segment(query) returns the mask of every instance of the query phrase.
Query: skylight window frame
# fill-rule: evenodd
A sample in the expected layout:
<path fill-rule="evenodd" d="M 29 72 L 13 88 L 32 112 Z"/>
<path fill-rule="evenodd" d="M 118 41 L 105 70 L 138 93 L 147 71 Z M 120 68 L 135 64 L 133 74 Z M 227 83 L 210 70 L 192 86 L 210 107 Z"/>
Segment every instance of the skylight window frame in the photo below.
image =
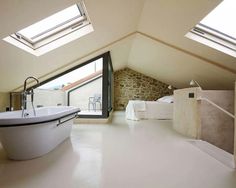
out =
<path fill-rule="evenodd" d="M 228 35 L 212 28 L 200 23 L 196 25 L 190 32 L 191 33 L 194 35 L 196 35 L 205 39 L 216 44 L 224 47 L 235 52 L 236 54 L 236 40 L 235 38 Z M 189 38 L 191 38 L 190 36 Z M 187 36 L 188 38 L 188 35 Z"/>
<path fill-rule="evenodd" d="M 224 51 L 226 54 L 229 49 L 231 52 L 227 54 L 231 55 L 235 53 L 233 56 L 236 56 L 236 41 L 234 38 L 209 27 L 202 24 L 198 24 L 186 35 L 187 37 L 197 41 L 199 42 L 203 41 L 199 38 L 201 38 L 206 41 L 203 43 L 217 49 L 227 48 Z M 217 48 L 217 46 L 220 46 L 220 48 Z M 195 40 L 198 38 L 200 40 Z M 214 44 L 209 44 L 212 43 Z M 222 51 L 221 49 L 220 51 Z"/>
<path fill-rule="evenodd" d="M 51 43 L 59 38 L 64 37 L 64 36 L 69 34 L 86 26 L 90 24 L 90 22 L 84 19 L 82 21 L 78 22 L 77 23 L 64 28 L 63 29 L 44 38 L 36 42 L 35 43 L 30 41 L 31 40 L 26 37 L 21 35 L 17 36 L 19 34 L 14 34 L 10 35 L 12 38 L 35 50 L 39 49 L 39 48 L 48 44 Z"/>
<path fill-rule="evenodd" d="M 235 16 L 233 7 L 236 5 L 234 0 L 230 1 L 231 0 L 224 0 L 214 9 L 207 15 L 195 26 L 184 36 L 188 38 L 196 41 L 210 47 L 222 52 L 231 56 L 236 57 L 236 37 L 235 33 L 236 29 L 233 23 L 234 23 L 232 19 Z"/>
<path fill-rule="evenodd" d="M 10 37 L 19 42 L 25 45 L 33 50 L 36 50 L 48 44 L 53 42 L 58 39 L 63 37 L 90 24 L 92 24 L 91 23 L 87 14 L 83 1 L 81 1 L 76 4 L 81 16 L 77 16 L 58 25 L 44 32 L 37 34 L 39 35 L 33 36 L 39 38 L 39 39 L 34 41 L 21 34 L 17 32 L 11 35 L 10 36 Z"/>
<path fill-rule="evenodd" d="M 33 44 L 41 41 L 48 37 L 49 37 L 55 34 L 56 33 L 61 32 L 61 31 L 71 27 L 76 24 L 78 24 L 86 20 L 86 17 L 84 16 L 77 16 L 60 24 L 53 27 L 52 28 L 45 31 L 36 35 L 37 36 L 32 37 L 33 39 L 38 38 L 40 39 L 35 40 L 31 40 L 31 39 L 18 32 L 14 34 L 12 34 L 12 37 L 19 38 L 24 38 L 28 43 Z"/>
<path fill-rule="evenodd" d="M 211 32 L 207 32 L 206 30 L 199 29 L 196 24 L 196 27 L 195 27 L 188 32 L 185 36 L 186 37 L 190 39 L 198 42 L 212 48 L 224 53 L 233 57 L 236 57 L 236 45 L 230 41 L 224 38 L 225 36 L 226 35 L 221 35 L 222 37 L 219 37 L 219 33 L 216 35 L 212 34 Z"/>
<path fill-rule="evenodd" d="M 53 18 L 54 15 L 50 16 L 46 18 L 52 17 L 52 21 L 45 21 L 54 23 L 54 21 L 59 25 L 64 21 L 69 20 L 67 24 L 61 28 L 57 28 L 54 33 L 52 33 L 46 37 L 42 37 L 41 39 L 37 38 L 37 41 L 33 41 L 29 39 L 37 35 L 37 28 L 33 27 L 34 31 L 26 30 L 35 24 L 32 25 L 20 30 L 27 36 L 21 35 L 17 32 L 6 37 L 3 40 L 19 48 L 36 56 L 40 56 L 46 53 L 64 45 L 75 40 L 84 36 L 94 31 L 94 29 L 90 20 L 83 0 L 78 3 L 69 7 L 68 11 L 69 15 L 65 15 L 65 19 L 63 20 L 57 19 L 57 17 Z M 50 29 L 51 24 L 49 23 L 44 30 Z M 58 16 L 63 17 L 63 14 L 60 14 L 61 10 L 55 14 L 59 13 Z M 77 14 L 75 8 L 77 6 L 79 12 Z M 74 13 L 71 14 L 70 15 L 70 11 L 74 12 Z M 35 27 L 41 27 L 40 25 Z M 70 10 L 70 7 L 73 9 Z M 66 10 L 67 9 L 62 10 L 62 11 Z M 44 20 L 39 21 L 40 22 Z"/>

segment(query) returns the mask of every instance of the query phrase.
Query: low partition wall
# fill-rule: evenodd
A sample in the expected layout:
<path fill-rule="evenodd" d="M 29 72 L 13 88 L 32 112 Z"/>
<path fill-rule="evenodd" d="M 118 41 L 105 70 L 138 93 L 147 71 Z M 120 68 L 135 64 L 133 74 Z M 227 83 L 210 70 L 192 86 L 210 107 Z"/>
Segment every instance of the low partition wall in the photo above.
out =
<path fill-rule="evenodd" d="M 224 90 L 225 91 L 217 90 L 208 90 L 204 91 L 199 88 L 185 88 L 187 89 L 174 90 L 174 99 L 175 103 L 174 108 L 174 121 L 173 125 L 174 129 L 182 134 L 190 137 L 196 139 L 200 139 L 208 142 L 228 152 L 233 153 L 234 147 L 234 119 L 206 101 L 200 98 L 206 98 L 214 103 L 234 115 L 234 91 Z"/>
<path fill-rule="evenodd" d="M 197 96 L 199 92 L 199 88 L 184 88 L 186 89 L 182 89 L 174 90 L 174 107 L 173 128 L 178 132 L 191 138 L 197 139 L 199 135 L 200 120 L 199 115 L 198 105 Z"/>
<path fill-rule="evenodd" d="M 201 101 L 201 103 L 199 106 L 201 122 L 201 127 L 200 138 L 203 140 L 213 144 L 216 146 L 221 148 L 228 152 L 233 153 L 234 143 L 234 119 L 220 110 L 213 106 L 209 103 L 205 101 Z M 234 114 L 234 92 L 232 91 L 216 91 L 210 90 L 212 91 L 202 91 L 201 93 L 201 97 L 208 99 L 232 114 Z"/>

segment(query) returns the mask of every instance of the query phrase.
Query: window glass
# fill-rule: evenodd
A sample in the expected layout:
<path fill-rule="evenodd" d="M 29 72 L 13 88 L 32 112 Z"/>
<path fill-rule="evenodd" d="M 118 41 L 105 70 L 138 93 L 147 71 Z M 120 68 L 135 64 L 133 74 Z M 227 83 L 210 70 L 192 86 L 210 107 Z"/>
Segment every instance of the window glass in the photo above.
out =
<path fill-rule="evenodd" d="M 19 31 L 18 33 L 24 36 L 33 41 L 39 36 L 44 33 L 56 28 L 57 27 L 61 26 L 62 24 L 72 20 L 76 18 L 77 17 L 81 16 L 81 14 L 79 10 L 77 5 L 73 5 L 73 6 L 67 8 L 55 14 L 36 23 Z"/>
<path fill-rule="evenodd" d="M 34 103 L 36 107 L 53 106 L 65 105 L 78 106 L 81 110 L 80 115 L 102 115 L 102 83 L 103 57 L 96 60 L 67 73 L 52 80 L 42 85 L 34 90 L 35 94 Z M 30 104 L 28 107 L 31 108 Z"/>
<path fill-rule="evenodd" d="M 236 25 L 234 24 L 234 20 L 236 16 L 236 11 L 234 10 L 236 6 L 236 1 L 234 0 L 224 0 L 212 11 L 198 24 L 189 32 L 185 35 L 187 37 L 191 39 L 201 43 L 215 49 L 231 56 L 236 57 Z"/>
<path fill-rule="evenodd" d="M 236 39 L 236 26 L 235 22 L 236 14 L 235 7 L 236 9 L 236 1 L 234 0 L 224 0 L 223 2 L 219 4 L 216 8 L 205 17 L 200 23 L 213 29 L 232 37 Z"/>
<path fill-rule="evenodd" d="M 8 36 L 2 39 L 5 41 L 36 56 L 39 56 L 44 54 L 59 47 L 77 39 L 86 35 L 94 30 L 90 21 L 83 1 L 81 1 L 76 4 L 56 13 L 55 14 L 44 19 L 19 31 L 15 32 Z"/>
<path fill-rule="evenodd" d="M 33 87 L 34 93 L 34 107 L 38 108 L 50 106 L 68 106 L 66 105 L 79 107 L 82 111 L 78 114 L 80 118 L 105 118 L 109 117 L 109 113 L 113 107 L 113 69 L 110 54 L 111 53 L 107 52 L 72 68 L 43 82 L 39 83 L 39 86 L 37 85 L 27 88 L 30 91 Z M 21 98 L 22 91 L 17 92 L 11 92 L 10 97 L 10 109 L 17 110 L 21 110 L 22 102 Z M 28 99 L 26 103 L 26 109 L 31 109 L 32 107 L 31 99 L 32 99 L 30 95 L 28 95 Z"/>

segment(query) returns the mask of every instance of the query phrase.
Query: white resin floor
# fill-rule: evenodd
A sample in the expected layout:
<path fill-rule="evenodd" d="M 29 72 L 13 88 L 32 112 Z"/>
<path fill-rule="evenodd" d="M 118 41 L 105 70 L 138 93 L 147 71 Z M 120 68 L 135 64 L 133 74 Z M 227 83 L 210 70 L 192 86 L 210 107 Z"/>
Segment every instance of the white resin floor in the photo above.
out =
<path fill-rule="evenodd" d="M 124 113 L 116 112 L 113 119 L 113 123 L 109 125 L 74 125 L 71 137 L 54 150 L 41 158 L 25 161 L 12 161 L 7 159 L 4 150 L 0 147 L 0 188 L 236 188 L 236 171 L 228 167 L 193 145 L 184 137 L 172 130 L 172 121 L 145 120 L 136 122 L 132 121 L 126 121 L 124 117 Z"/>

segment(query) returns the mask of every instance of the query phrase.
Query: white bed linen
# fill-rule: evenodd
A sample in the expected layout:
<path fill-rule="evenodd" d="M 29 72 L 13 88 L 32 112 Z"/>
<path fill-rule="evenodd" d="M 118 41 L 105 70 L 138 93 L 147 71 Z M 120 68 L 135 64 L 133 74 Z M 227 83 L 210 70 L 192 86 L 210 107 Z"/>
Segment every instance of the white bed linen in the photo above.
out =
<path fill-rule="evenodd" d="M 145 112 L 146 110 L 146 106 L 145 101 L 137 100 L 130 100 L 126 108 L 126 119 L 135 120 L 139 120 L 139 117 L 137 116 L 137 112 Z"/>
<path fill-rule="evenodd" d="M 126 108 L 126 119 L 132 120 L 149 119 L 173 119 L 173 103 L 168 103 L 156 101 L 140 101 L 130 100 Z"/>

